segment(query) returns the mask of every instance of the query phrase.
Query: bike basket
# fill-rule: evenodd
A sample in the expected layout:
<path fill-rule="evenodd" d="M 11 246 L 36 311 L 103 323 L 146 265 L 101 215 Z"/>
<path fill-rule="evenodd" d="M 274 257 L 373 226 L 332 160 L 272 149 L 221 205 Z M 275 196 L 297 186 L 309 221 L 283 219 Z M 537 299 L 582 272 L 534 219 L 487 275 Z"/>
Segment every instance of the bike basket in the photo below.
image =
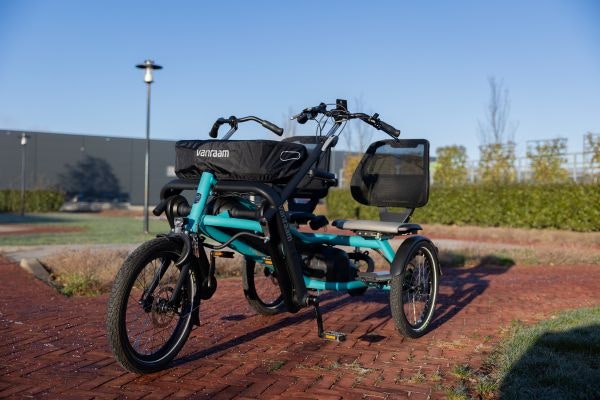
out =
<path fill-rule="evenodd" d="M 293 197 L 317 199 L 323 198 L 327 195 L 330 185 L 322 180 L 305 176 L 298 186 L 296 190 L 293 194 Z M 311 135 L 309 136 L 294 136 L 282 139 L 283 142 L 294 143 L 298 143 L 304 145 L 309 153 L 315 148 L 317 144 L 325 141 L 326 137 L 322 136 Z M 324 152 L 322 154 L 318 161 L 313 167 L 314 169 L 329 172 L 330 164 L 331 148 L 334 147 L 337 142 L 337 137 L 335 137 L 330 147 Z"/>
<path fill-rule="evenodd" d="M 286 183 L 299 169 L 307 156 L 306 148 L 301 144 L 264 140 L 241 141 L 197 140 L 185 140 L 176 142 L 176 161 L 175 170 L 177 177 L 184 179 L 197 178 L 204 172 L 212 172 L 217 179 L 228 180 L 244 180 L 274 183 Z"/>
<path fill-rule="evenodd" d="M 406 140 L 384 140 L 372 143 L 367 150 L 354 173 L 351 182 L 351 193 L 355 200 L 362 204 L 383 207 L 399 207 L 414 208 L 421 207 L 427 204 L 429 191 L 429 141 L 422 139 L 408 139 Z"/>

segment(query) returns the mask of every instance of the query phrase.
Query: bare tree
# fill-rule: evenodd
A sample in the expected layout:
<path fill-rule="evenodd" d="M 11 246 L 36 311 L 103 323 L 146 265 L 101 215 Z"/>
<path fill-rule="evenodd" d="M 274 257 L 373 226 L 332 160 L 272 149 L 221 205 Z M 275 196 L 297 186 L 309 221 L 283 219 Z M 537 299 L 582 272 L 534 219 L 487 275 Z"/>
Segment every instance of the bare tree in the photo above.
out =
<path fill-rule="evenodd" d="M 348 127 L 346 132 L 343 133 L 347 150 L 351 152 L 363 152 L 370 143 L 373 135 L 373 129 L 361 121 L 353 121 L 353 125 Z M 371 114 L 371 111 L 367 112 L 365 111 L 363 95 L 359 95 L 361 96 L 353 98 L 354 106 L 350 111 L 354 113 L 361 112 Z"/>
<path fill-rule="evenodd" d="M 498 80 L 493 76 L 489 76 L 488 80 L 490 91 L 489 103 L 488 103 L 484 121 L 478 120 L 479 132 L 482 144 L 497 144 L 510 142 L 514 142 L 514 135 L 518 127 L 518 123 L 513 121 L 509 122 L 510 106 L 509 90 L 505 87 L 502 79 Z"/>
<path fill-rule="evenodd" d="M 290 106 L 288 109 L 288 113 L 282 115 L 282 121 L 283 119 L 282 128 L 284 129 L 283 136 L 284 137 L 288 137 L 295 136 L 297 123 L 296 120 L 291 120 L 291 117 L 295 114 L 293 108 Z"/>
<path fill-rule="evenodd" d="M 497 80 L 492 76 L 488 78 L 490 94 L 484 121 L 478 120 L 480 139 L 482 143 L 480 147 L 480 157 L 478 171 L 480 181 L 487 183 L 508 183 L 516 180 L 514 135 L 518 126 L 515 122 L 509 121 L 510 107 L 509 90 L 505 88 L 503 80 Z"/>

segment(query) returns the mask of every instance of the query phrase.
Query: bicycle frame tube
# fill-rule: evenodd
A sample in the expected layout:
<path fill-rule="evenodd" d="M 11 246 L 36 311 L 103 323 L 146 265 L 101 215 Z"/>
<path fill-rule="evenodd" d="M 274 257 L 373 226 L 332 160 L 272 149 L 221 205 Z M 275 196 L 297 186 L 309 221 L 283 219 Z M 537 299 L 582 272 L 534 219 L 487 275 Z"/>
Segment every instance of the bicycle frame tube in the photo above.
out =
<path fill-rule="evenodd" d="M 217 181 L 214 175 L 209 172 L 203 172 L 197 187 L 193 205 L 188 216 L 187 231 L 197 233 L 202 232 L 217 241 L 223 243 L 231 239 L 232 235 L 218 228 L 227 228 L 258 233 L 264 233 L 263 228 L 258 221 L 239 218 L 232 218 L 227 212 L 216 215 L 206 215 L 206 207 L 208 199 L 212 193 Z M 392 262 L 395 253 L 388 241 L 373 238 L 319 233 L 302 233 L 294 229 L 289 229 L 288 233 L 307 244 L 318 244 L 348 246 L 373 249 L 381 253 L 387 261 Z M 330 145 L 330 140 L 326 140 L 313 150 L 306 162 L 283 190 L 279 199 L 271 199 L 271 206 L 266 216 L 268 220 L 275 217 L 275 213 L 293 192 L 300 181 L 318 159 L 323 149 Z M 299 282 L 293 285 L 299 285 L 316 290 L 335 290 L 344 291 L 363 288 L 369 286 L 362 281 L 338 282 L 326 282 L 299 275 Z M 241 240 L 234 240 L 229 246 L 240 253 L 257 261 L 268 255 Z M 340 123 L 335 123 L 325 137 L 329 139 L 333 136 L 339 127 Z M 280 262 L 287 263 L 285 254 Z M 300 297 L 293 302 L 299 305 Z M 279 232 L 276 237 L 282 237 L 283 232 Z M 288 250 L 295 254 L 295 247 Z M 282 224 L 287 225 L 287 221 L 283 220 Z M 270 230 L 277 230 L 274 225 Z M 279 245 L 271 249 L 279 249 Z M 295 306 L 291 302 L 288 306 Z"/>
<path fill-rule="evenodd" d="M 205 208 L 208 197 L 211 194 L 212 186 L 217 182 L 213 174 L 209 172 L 203 172 L 200 179 L 193 204 L 190 213 L 187 218 L 188 220 L 187 231 L 198 233 L 198 224 Z"/>
<path fill-rule="evenodd" d="M 293 229 L 292 234 L 307 244 L 320 244 L 348 246 L 374 249 L 380 251 L 389 263 L 393 261 L 395 254 L 393 249 L 387 240 L 369 239 L 359 236 L 340 235 L 319 233 L 304 233 Z"/>

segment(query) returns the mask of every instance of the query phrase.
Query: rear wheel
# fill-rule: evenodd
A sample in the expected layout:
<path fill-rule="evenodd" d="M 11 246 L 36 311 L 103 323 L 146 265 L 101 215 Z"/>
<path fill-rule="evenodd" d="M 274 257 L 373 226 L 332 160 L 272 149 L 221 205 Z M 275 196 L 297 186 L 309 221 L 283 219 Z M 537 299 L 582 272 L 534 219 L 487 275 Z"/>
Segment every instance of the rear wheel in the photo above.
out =
<path fill-rule="evenodd" d="M 181 268 L 176 266 L 175 262 L 179 257 L 180 250 L 177 245 L 165 238 L 158 238 L 143 244 L 129 256 L 117 274 L 108 302 L 107 324 L 109 345 L 116 359 L 125 369 L 137 373 L 148 373 L 158 371 L 165 368 L 181 349 L 188 337 L 192 326 L 192 302 L 196 289 L 192 271 L 184 277 L 180 300 L 174 305 L 169 304 L 181 272 Z M 158 282 L 152 291 L 152 283 L 156 278 Z"/>
<path fill-rule="evenodd" d="M 243 287 L 245 296 L 250 306 L 258 313 L 262 315 L 274 315 L 285 311 L 285 307 L 283 297 L 277 279 L 276 271 L 256 262 L 250 258 L 246 258 L 244 267 L 242 271 Z"/>
<path fill-rule="evenodd" d="M 424 240 L 416 244 L 408 255 L 407 260 L 401 273 L 393 277 L 390 283 L 390 300 L 391 312 L 397 328 L 405 337 L 418 338 L 424 334 L 432 319 L 438 292 L 439 264 L 436 251 L 432 243 Z"/>

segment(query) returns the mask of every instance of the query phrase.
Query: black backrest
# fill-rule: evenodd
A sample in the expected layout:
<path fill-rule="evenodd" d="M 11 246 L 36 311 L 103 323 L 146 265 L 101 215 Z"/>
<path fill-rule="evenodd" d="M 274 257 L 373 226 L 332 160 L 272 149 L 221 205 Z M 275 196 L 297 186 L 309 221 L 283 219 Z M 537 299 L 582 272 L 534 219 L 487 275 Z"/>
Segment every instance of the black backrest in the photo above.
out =
<path fill-rule="evenodd" d="M 415 208 L 424 206 L 428 202 L 429 188 L 429 141 L 422 139 L 410 139 L 398 140 L 390 139 L 375 142 L 370 145 L 354 173 L 351 182 L 351 193 L 355 200 L 362 204 L 383 207 L 398 207 Z"/>

